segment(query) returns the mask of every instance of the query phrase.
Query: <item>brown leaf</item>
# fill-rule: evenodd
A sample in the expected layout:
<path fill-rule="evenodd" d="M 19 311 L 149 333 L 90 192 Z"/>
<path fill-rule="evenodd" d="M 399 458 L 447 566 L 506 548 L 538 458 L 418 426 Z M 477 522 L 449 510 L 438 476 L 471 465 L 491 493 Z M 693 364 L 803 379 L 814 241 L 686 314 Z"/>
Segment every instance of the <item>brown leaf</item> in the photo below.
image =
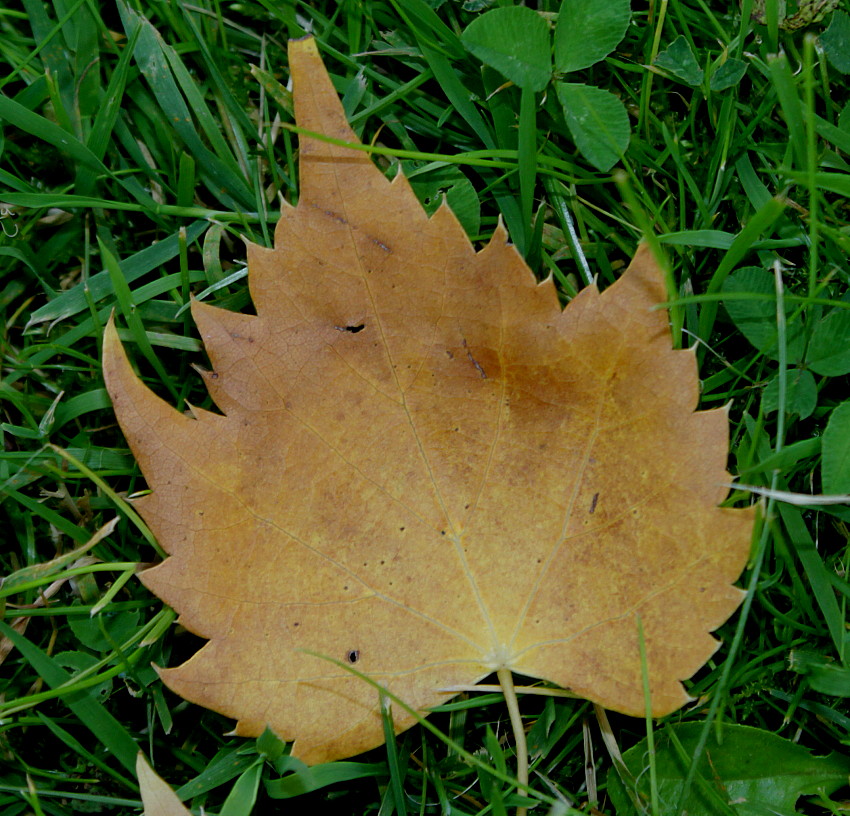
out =
<path fill-rule="evenodd" d="M 637 618 L 643 623 L 654 714 L 664 716 L 689 700 L 679 681 L 692 675 L 717 648 L 710 635 L 740 603 L 741 592 L 732 586 L 747 559 L 752 513 L 716 507 L 726 497 L 727 411 L 695 412 L 699 385 L 693 353 L 672 350 L 666 313 L 651 308 L 667 295 L 651 252 L 642 247 L 623 276 L 602 294 L 589 286 L 562 312 L 551 280 L 537 283 L 499 226 L 488 247 L 477 253 L 447 206 L 428 219 L 401 174 L 389 183 L 364 152 L 302 137 L 300 201 L 284 208 L 272 249 L 249 247 L 250 286 L 257 316 L 232 313 L 195 302 L 192 310 L 214 368 L 203 377 L 223 416 L 202 410 L 183 416 L 150 392 L 133 373 L 112 327 L 106 332 L 104 372 L 118 418 L 153 492 L 138 507 L 171 557 L 141 575 L 146 585 L 178 611 L 183 625 L 210 641 L 184 665 L 161 671 L 166 684 L 188 699 L 238 719 L 236 733 L 254 737 L 268 724 L 308 763 L 323 762 L 358 753 L 383 742 L 375 688 L 308 651 L 349 662 L 420 710 L 445 701 L 444 687 L 476 682 L 500 667 L 551 681 L 614 710 L 644 714 Z M 311 38 L 290 44 L 297 120 L 302 129 L 356 142 Z M 399 713 L 399 731 L 414 721 Z"/>
<path fill-rule="evenodd" d="M 144 808 L 144 816 L 191 816 L 191 812 L 183 804 L 171 788 L 149 765 L 143 753 L 139 752 L 137 756 L 136 771 Z"/>

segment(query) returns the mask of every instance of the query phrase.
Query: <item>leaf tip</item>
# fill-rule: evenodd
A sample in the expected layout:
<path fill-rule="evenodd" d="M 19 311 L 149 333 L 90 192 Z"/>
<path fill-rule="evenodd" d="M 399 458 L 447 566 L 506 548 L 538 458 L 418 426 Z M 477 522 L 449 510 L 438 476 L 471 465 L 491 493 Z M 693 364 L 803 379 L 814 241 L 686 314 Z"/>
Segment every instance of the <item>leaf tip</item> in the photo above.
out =
<path fill-rule="evenodd" d="M 104 381 L 109 396 L 115 402 L 116 392 L 121 390 L 123 381 L 129 373 L 134 376 L 122 342 L 115 324 L 114 309 L 110 315 L 103 333 L 102 366 Z"/>
<path fill-rule="evenodd" d="M 143 752 L 139 750 L 136 760 L 136 773 L 139 783 L 144 816 L 190 816 L 190 812 L 182 803 L 170 786 L 155 772 L 147 761 Z"/>
<path fill-rule="evenodd" d="M 489 242 L 490 246 L 505 245 L 510 245 L 510 238 L 502 217 L 500 213 L 497 224 Z"/>

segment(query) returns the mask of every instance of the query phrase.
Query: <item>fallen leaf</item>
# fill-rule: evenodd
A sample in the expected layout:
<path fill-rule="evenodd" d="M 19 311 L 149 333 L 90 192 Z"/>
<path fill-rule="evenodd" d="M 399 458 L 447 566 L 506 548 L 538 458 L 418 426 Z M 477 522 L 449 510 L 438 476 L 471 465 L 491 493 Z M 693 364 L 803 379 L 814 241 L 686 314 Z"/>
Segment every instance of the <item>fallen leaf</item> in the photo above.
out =
<path fill-rule="evenodd" d="M 146 585 L 179 612 L 182 625 L 210 641 L 184 665 L 160 671 L 166 685 L 187 699 L 238 719 L 236 734 L 258 736 L 268 724 L 306 763 L 321 763 L 356 754 L 384 742 L 375 688 L 313 652 L 353 665 L 420 711 L 445 701 L 445 687 L 474 683 L 500 668 L 547 680 L 610 708 L 633 715 L 645 713 L 637 617 L 644 630 L 653 713 L 664 716 L 689 700 L 681 684 L 716 651 L 710 635 L 739 605 L 742 592 L 732 586 L 748 555 L 752 512 L 717 507 L 727 494 L 728 417 L 724 409 L 696 412 L 699 390 L 694 354 L 672 350 L 666 313 L 652 308 L 667 295 L 652 253 L 641 247 L 625 274 L 602 294 L 591 285 L 562 312 L 552 280 L 537 283 L 500 226 L 487 246 L 477 253 L 447 206 L 427 217 L 401 173 L 390 183 L 362 151 L 303 136 L 300 145 L 301 191 L 298 207 L 284 206 L 272 249 L 249 246 L 250 289 L 258 316 L 237 314 L 195 302 L 191 308 L 213 366 L 204 379 L 222 415 L 198 409 L 186 416 L 160 400 L 135 376 L 111 324 L 104 345 L 104 376 L 122 427 L 153 492 L 137 505 L 170 557 L 140 575 Z M 356 142 L 311 38 L 289 45 L 297 120 L 301 128 L 349 143 Z M 398 712 L 398 731 L 415 720 Z"/>
<path fill-rule="evenodd" d="M 143 753 L 139 752 L 137 756 L 136 771 L 144 808 L 144 816 L 191 816 L 191 812 L 183 804 L 171 788 L 150 766 Z"/>

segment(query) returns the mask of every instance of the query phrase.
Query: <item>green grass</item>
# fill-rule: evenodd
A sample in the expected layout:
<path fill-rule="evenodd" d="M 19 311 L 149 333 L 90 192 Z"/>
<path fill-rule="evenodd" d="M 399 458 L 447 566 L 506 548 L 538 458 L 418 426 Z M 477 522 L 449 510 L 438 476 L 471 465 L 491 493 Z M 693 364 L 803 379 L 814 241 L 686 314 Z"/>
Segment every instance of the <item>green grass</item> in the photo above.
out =
<path fill-rule="evenodd" d="M 342 814 L 506 814 L 520 802 L 509 781 L 516 765 L 507 709 L 500 694 L 466 694 L 428 719 L 440 733 L 418 726 L 372 753 L 307 774 L 270 734 L 253 741 L 227 736 L 231 721 L 180 700 L 163 687 L 151 665 L 176 665 L 201 645 L 133 576 L 137 565 L 162 557 L 148 529 L 124 499 L 145 485 L 115 422 L 100 371 L 101 336 L 110 312 L 118 312 L 124 340 L 153 388 L 176 406 L 210 404 L 192 367 L 202 349 L 186 306 L 193 295 L 234 311 L 249 307 L 243 237 L 269 246 L 281 199 L 297 200 L 296 140 L 287 90 L 286 40 L 313 31 L 354 128 L 389 173 L 401 162 L 427 207 L 447 192 L 475 241 L 485 242 L 501 217 L 537 276 L 553 275 L 565 303 L 595 275 L 603 287 L 615 280 L 643 234 L 668 254 L 674 343 L 698 348 L 704 409 L 731 405 L 731 469 L 745 484 L 800 493 L 850 493 L 850 426 L 839 409 L 848 398 L 850 239 L 850 90 L 833 62 L 849 56 L 825 37 L 832 63 L 817 43 L 831 19 L 791 32 L 780 27 L 776 1 L 765 4 L 767 26 L 751 23 L 735 4 L 677 0 L 635 6 L 627 35 L 607 59 L 566 77 L 614 93 L 628 110 L 631 142 L 613 171 L 600 172 L 577 150 L 551 85 L 544 92 L 518 88 L 467 51 L 461 32 L 489 3 L 412 0 L 221 3 L 139 0 L 130 8 L 89 2 L 23 0 L 23 10 L 0 8 L 0 304 L 3 332 L 0 566 L 5 612 L 0 644 L 10 649 L 0 669 L 0 814 L 137 813 L 135 754 L 140 748 L 195 813 L 254 813 L 307 812 L 325 802 Z M 818 755 L 850 752 L 850 653 L 847 646 L 848 505 L 795 505 L 767 497 L 743 586 L 748 592 L 742 609 L 719 632 L 722 648 L 686 686 L 697 702 L 661 722 L 603 715 L 581 700 L 520 696 L 531 752 L 531 789 L 555 812 L 615 813 L 607 786 L 623 767 L 618 755 L 647 738 L 679 746 L 690 785 L 706 793 L 717 813 L 736 812 L 690 757 L 713 738 L 712 721 L 753 726 L 794 741 Z M 694 86 L 649 65 L 682 36 L 703 74 Z M 660 763 L 646 761 L 645 799 L 633 794 L 633 806 L 648 813 L 675 813 L 659 792 Z M 847 794 L 806 790 L 800 813 L 838 813 Z M 678 722 L 706 722 L 696 746 L 675 741 Z M 745 76 L 724 87 L 717 73 L 730 58 L 746 65 Z M 531 4 L 552 19 L 559 2 Z M 741 490 L 731 498 L 740 507 L 753 499 Z M 299 794 L 291 803 L 269 797 Z"/>

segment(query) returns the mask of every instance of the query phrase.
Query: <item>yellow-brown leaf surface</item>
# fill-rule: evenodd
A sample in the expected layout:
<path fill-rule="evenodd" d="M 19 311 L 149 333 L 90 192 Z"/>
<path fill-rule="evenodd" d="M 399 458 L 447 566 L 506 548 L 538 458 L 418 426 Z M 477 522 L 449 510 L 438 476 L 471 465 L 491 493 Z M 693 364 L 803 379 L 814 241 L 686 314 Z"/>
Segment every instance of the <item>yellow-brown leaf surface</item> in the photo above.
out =
<path fill-rule="evenodd" d="M 537 283 L 500 226 L 487 247 L 477 253 L 445 205 L 429 220 L 402 175 L 389 182 L 363 152 L 302 137 L 300 201 L 282 212 L 273 249 L 249 248 L 250 288 L 258 316 L 236 314 L 195 302 L 192 309 L 214 369 L 204 379 L 222 415 L 200 410 L 181 415 L 139 382 L 111 327 L 103 350 L 106 381 L 122 427 L 153 492 L 137 505 L 171 557 L 142 574 L 143 583 L 178 611 L 183 625 L 210 641 L 187 663 L 161 672 L 168 686 L 188 699 L 238 719 L 237 734 L 258 736 L 267 724 L 311 764 L 352 755 L 383 742 L 375 688 L 309 651 L 352 664 L 419 709 L 446 701 L 445 687 L 473 683 L 500 668 L 553 682 L 620 712 L 644 714 L 637 617 L 644 629 L 654 714 L 665 715 L 688 701 L 680 681 L 694 673 L 717 648 L 710 635 L 737 607 L 742 593 L 732 586 L 747 557 L 752 514 L 716 507 L 725 497 L 728 422 L 725 410 L 697 412 L 698 380 L 693 353 L 672 350 L 666 313 L 650 307 L 666 298 L 662 279 L 650 252 L 640 248 L 626 273 L 602 294 L 589 286 L 562 312 L 551 280 Z M 355 143 L 312 39 L 290 44 L 297 120 L 301 128 Z M 396 711 L 399 730 L 413 719 Z"/>
<path fill-rule="evenodd" d="M 168 784 L 151 768 L 141 751 L 137 756 L 136 769 L 144 810 L 143 816 L 192 816 L 191 812 L 183 804 Z"/>

